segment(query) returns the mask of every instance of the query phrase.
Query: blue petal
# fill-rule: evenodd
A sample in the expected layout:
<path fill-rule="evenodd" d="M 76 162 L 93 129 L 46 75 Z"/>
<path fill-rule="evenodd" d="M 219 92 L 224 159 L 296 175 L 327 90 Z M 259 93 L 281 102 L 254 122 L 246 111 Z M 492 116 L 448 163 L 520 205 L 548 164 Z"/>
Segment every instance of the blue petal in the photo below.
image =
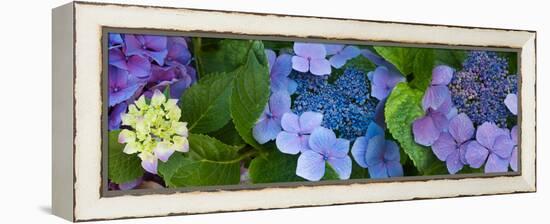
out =
<path fill-rule="evenodd" d="M 271 118 L 267 118 L 257 123 L 253 129 L 253 137 L 259 142 L 257 143 L 263 144 L 271 140 L 275 139 L 278 134 L 281 131 L 281 127 L 279 123 L 275 120 Z"/>
<path fill-rule="evenodd" d="M 344 180 L 345 179 L 349 179 L 349 178 L 351 174 L 352 166 L 352 162 L 350 156 L 346 156 L 342 158 L 329 158 L 328 162 L 338 175 L 340 179 Z"/>
<path fill-rule="evenodd" d="M 378 164 L 383 163 L 383 157 L 384 157 L 386 141 L 382 135 L 379 135 L 372 138 L 368 141 L 368 144 L 365 159 L 366 157 L 366 163 L 368 167 L 374 166 Z"/>
<path fill-rule="evenodd" d="M 388 176 L 393 177 L 399 177 L 404 175 L 403 168 L 399 161 L 390 161 L 385 164 L 386 166 Z"/>
<path fill-rule="evenodd" d="M 351 152 L 354 159 L 360 167 L 367 168 L 367 165 L 365 159 L 368 144 L 367 139 L 366 137 L 358 137 L 355 141 L 352 147 Z"/>
<path fill-rule="evenodd" d="M 324 175 L 325 171 L 325 161 L 322 155 L 316 152 L 309 150 L 302 152 L 298 159 L 296 171 L 297 175 L 310 181 L 317 181 L 321 179 Z"/>
<path fill-rule="evenodd" d="M 375 122 L 371 122 L 368 127 L 367 130 L 366 136 L 367 140 L 375 136 L 380 135 L 384 135 L 384 131 L 382 127 L 381 127 L 377 124 Z"/>
<path fill-rule="evenodd" d="M 376 179 L 381 178 L 388 178 L 388 174 L 386 166 L 386 164 L 382 162 L 377 164 L 369 166 L 368 170 L 370 178 Z"/>

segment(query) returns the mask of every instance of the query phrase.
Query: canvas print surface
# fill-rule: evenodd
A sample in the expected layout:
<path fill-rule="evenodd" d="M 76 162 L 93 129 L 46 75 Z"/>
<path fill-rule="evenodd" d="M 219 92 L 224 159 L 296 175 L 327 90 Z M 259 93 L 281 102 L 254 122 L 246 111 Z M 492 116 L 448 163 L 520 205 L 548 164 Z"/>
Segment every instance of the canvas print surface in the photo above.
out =
<path fill-rule="evenodd" d="M 498 51 L 388 46 L 335 43 L 279 41 L 137 34 L 133 33 L 109 33 L 107 47 L 107 100 L 107 174 L 108 190 L 152 189 L 239 185 L 250 186 L 261 183 L 316 182 L 330 180 L 397 179 L 403 176 L 420 176 L 518 172 L 518 57 L 515 51 Z"/>

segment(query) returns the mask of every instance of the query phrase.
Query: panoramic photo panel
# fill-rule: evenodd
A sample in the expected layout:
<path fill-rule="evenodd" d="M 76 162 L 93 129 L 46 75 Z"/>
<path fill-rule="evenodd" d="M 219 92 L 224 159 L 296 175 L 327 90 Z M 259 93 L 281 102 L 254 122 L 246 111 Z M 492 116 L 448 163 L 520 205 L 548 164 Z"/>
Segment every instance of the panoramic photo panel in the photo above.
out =
<path fill-rule="evenodd" d="M 518 172 L 518 53 L 511 49 L 461 49 L 427 46 L 414 47 L 298 41 L 283 41 L 240 39 L 110 32 L 105 42 L 106 118 L 105 122 L 107 189 L 111 191 L 124 190 L 227 186 L 232 185 L 252 186 L 256 184 L 299 183 L 374 179 L 378 180 L 443 175 L 511 173 Z"/>

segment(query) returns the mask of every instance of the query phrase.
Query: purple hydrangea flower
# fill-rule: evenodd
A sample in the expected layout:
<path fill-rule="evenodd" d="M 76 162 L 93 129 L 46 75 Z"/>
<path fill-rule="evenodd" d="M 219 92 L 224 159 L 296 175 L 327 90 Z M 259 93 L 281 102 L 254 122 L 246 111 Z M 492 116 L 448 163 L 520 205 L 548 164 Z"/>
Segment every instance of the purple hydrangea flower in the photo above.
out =
<path fill-rule="evenodd" d="M 513 115 L 517 115 L 517 105 L 518 107 L 517 95 L 515 94 L 508 94 L 505 99 L 504 102 L 506 106 Z"/>
<path fill-rule="evenodd" d="M 328 56 L 332 55 L 329 59 L 330 64 L 335 68 L 341 68 L 347 61 L 356 57 L 361 53 L 360 49 L 355 46 L 350 46 L 352 45 L 347 46 L 339 44 L 325 44 L 326 51 Z"/>
<path fill-rule="evenodd" d="M 154 65 L 152 69 L 152 73 L 151 77 L 149 81 L 150 88 L 145 92 L 146 96 L 151 96 L 154 90 L 157 89 L 164 91 L 166 86 L 170 86 L 170 94 L 171 98 L 179 99 L 185 90 L 197 81 L 196 71 L 192 67 L 184 65 L 177 65 L 165 67 L 162 67 Z"/>
<path fill-rule="evenodd" d="M 323 44 L 309 43 L 303 43 L 296 42 L 294 45 L 294 52 L 296 55 L 292 57 L 292 68 L 298 71 L 303 72 L 310 72 L 315 75 L 321 76 L 325 75 L 329 75 L 331 72 L 331 67 L 330 63 L 326 58 L 326 50 Z"/>
<path fill-rule="evenodd" d="M 510 158 L 510 162 L 509 163 L 512 170 L 517 172 L 518 170 L 518 127 L 516 124 L 511 130 L 510 136 L 514 144 L 513 151 L 512 149 L 512 154 Z"/>
<path fill-rule="evenodd" d="M 498 172 L 507 172 L 511 159 L 513 150 L 516 144 L 514 142 L 510 133 L 507 129 L 500 128 L 495 124 L 490 122 L 486 122 L 478 127 L 476 134 L 476 141 L 473 141 L 467 145 L 465 157 L 469 165 L 474 168 L 478 168 L 485 164 L 485 173 Z"/>
<path fill-rule="evenodd" d="M 117 130 L 120 128 L 121 120 L 121 115 L 126 112 L 126 111 L 128 107 L 127 103 L 123 102 L 116 105 L 110 110 L 108 122 L 108 129 L 111 130 Z"/>
<path fill-rule="evenodd" d="M 129 56 L 138 55 L 145 57 L 150 57 L 160 65 L 162 66 L 164 65 L 164 61 L 168 53 L 167 44 L 167 36 L 145 35 L 131 35 L 127 34 L 124 35 L 125 47 L 126 54 Z"/>
<path fill-rule="evenodd" d="M 371 86 L 372 88 L 371 95 L 379 100 L 384 100 L 390 93 L 395 86 L 400 82 L 406 81 L 404 77 L 400 75 L 396 75 L 395 73 L 391 73 L 387 68 L 383 66 L 379 66 L 373 71 L 369 72 L 368 76 L 370 79 L 372 84 Z"/>
<path fill-rule="evenodd" d="M 432 78 L 431 85 L 427 89 L 425 95 L 423 96 L 422 103 L 424 110 L 426 110 L 429 108 L 434 110 L 438 110 L 440 106 L 444 104 L 446 101 L 450 100 L 450 92 L 447 86 L 451 81 L 454 71 L 450 66 L 441 65 L 434 68 L 432 72 Z"/>
<path fill-rule="evenodd" d="M 281 91 L 272 94 L 266 107 L 264 111 L 253 129 L 253 136 L 261 145 L 271 140 L 275 139 L 281 130 L 281 122 L 282 116 L 286 113 L 290 112 L 290 105 L 291 103 L 290 96 L 286 91 Z"/>
<path fill-rule="evenodd" d="M 301 153 L 298 159 L 296 173 L 297 175 L 310 181 L 318 181 L 324 176 L 325 170 L 325 164 L 328 162 L 338 175 L 340 179 L 349 179 L 351 173 L 352 163 L 351 159 L 348 155 L 350 141 L 349 140 L 338 138 L 332 130 L 322 127 L 317 127 L 311 134 L 309 138 L 309 146 L 312 150 L 307 150 Z"/>
<path fill-rule="evenodd" d="M 268 63 L 270 72 L 270 76 L 271 92 L 277 92 L 282 90 L 287 91 L 291 94 L 295 92 L 297 87 L 297 83 L 289 78 L 288 77 L 292 70 L 292 56 L 288 54 L 282 54 L 277 57 L 274 51 L 267 49 L 269 50 L 265 50 L 268 59 Z"/>
<path fill-rule="evenodd" d="M 399 146 L 394 141 L 385 139 L 384 130 L 373 121 L 369 126 L 366 136 L 357 138 L 352 148 L 352 154 L 358 165 L 364 168 L 368 168 L 369 174 L 371 178 L 383 178 L 403 176 L 403 168 L 400 162 Z"/>
<path fill-rule="evenodd" d="M 118 68 L 126 71 L 130 74 L 138 78 L 145 79 L 149 77 L 151 72 L 151 63 L 147 58 L 140 55 L 125 55 L 122 49 L 118 48 L 113 48 L 109 50 L 109 65 L 112 65 Z"/>
<path fill-rule="evenodd" d="M 121 34 L 115 33 L 110 33 L 109 36 L 109 49 L 113 48 L 120 47 L 123 45 L 123 40 Z"/>
<path fill-rule="evenodd" d="M 289 154 L 296 154 L 304 151 L 309 149 L 308 143 L 309 137 L 313 130 L 320 127 L 324 116 L 320 113 L 310 112 L 305 112 L 299 116 L 293 113 L 285 113 L 282 118 L 281 125 L 283 130 L 277 135 L 276 139 L 276 143 L 277 147 L 281 152 Z"/>
<path fill-rule="evenodd" d="M 131 76 L 130 78 L 127 71 L 126 71 L 110 65 L 108 73 L 109 73 L 109 105 L 110 107 L 120 103 L 128 99 L 134 95 L 140 86 L 140 84 L 135 81 L 131 80 Z"/>
<path fill-rule="evenodd" d="M 467 164 L 465 156 L 467 147 L 474 135 L 475 129 L 471 120 L 465 113 L 461 113 L 450 120 L 449 125 L 448 132 L 442 132 L 436 141 L 432 144 L 432 150 L 438 159 L 446 162 L 447 168 L 450 174 L 454 174 L 461 170 L 463 166 Z"/>
<path fill-rule="evenodd" d="M 167 54 L 165 59 L 165 63 L 172 66 L 177 65 L 187 65 L 190 63 L 191 57 L 191 53 L 189 52 L 187 42 L 185 38 L 181 37 L 168 37 L 167 40 Z"/>

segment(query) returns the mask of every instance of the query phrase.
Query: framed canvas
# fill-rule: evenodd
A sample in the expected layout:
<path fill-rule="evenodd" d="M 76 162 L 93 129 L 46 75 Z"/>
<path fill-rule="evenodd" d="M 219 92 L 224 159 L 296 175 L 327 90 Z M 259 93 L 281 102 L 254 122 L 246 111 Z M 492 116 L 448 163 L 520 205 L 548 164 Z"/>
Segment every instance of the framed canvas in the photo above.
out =
<path fill-rule="evenodd" d="M 345 204 L 531 192 L 536 191 L 536 31 L 387 22 L 347 19 L 249 13 L 128 5 L 73 2 L 53 10 L 53 176 L 52 198 L 54 214 L 72 221 L 80 221 Z"/>

